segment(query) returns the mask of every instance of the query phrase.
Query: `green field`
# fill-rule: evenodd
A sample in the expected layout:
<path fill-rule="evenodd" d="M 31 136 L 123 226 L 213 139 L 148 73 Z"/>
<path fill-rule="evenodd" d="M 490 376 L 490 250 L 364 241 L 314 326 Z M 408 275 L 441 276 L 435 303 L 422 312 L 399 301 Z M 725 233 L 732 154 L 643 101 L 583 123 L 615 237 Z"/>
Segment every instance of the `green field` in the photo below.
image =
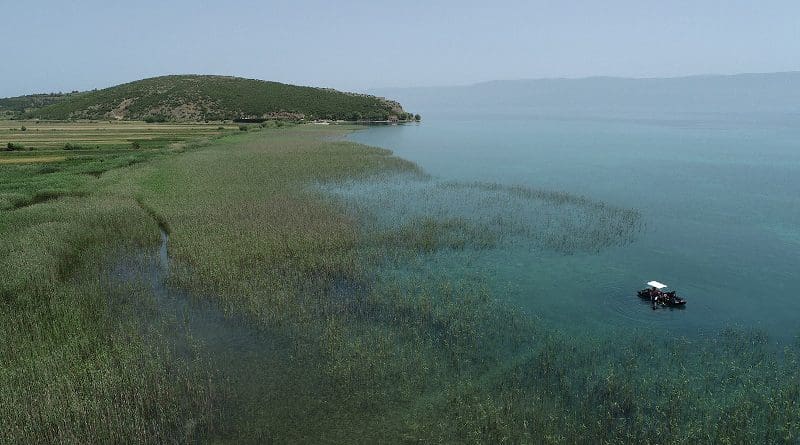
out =
<path fill-rule="evenodd" d="M 76 146 L 70 150 L 80 153 L 91 150 L 96 154 L 99 149 L 112 150 L 114 154 L 132 148 L 132 142 L 139 142 L 140 148 L 169 148 L 170 144 L 174 144 L 191 139 L 212 138 L 228 132 L 238 130 L 238 126 L 229 124 L 169 123 L 153 124 L 131 121 L 97 121 L 69 122 L 0 120 L 0 149 L 6 148 L 9 143 L 23 146 L 18 152 L 33 151 L 40 153 L 44 151 L 63 151 L 67 143 Z"/>
<path fill-rule="evenodd" d="M 510 239 L 568 253 L 622 243 L 635 234 L 637 213 L 566 194 L 485 184 L 435 183 L 414 165 L 383 150 L 336 139 L 351 129 L 305 125 L 247 130 L 200 125 L 90 124 L 27 124 L 25 133 L 4 121 L 0 136 L 34 149 L 0 153 L 0 324 L 4 330 L 0 350 L 0 443 L 412 443 L 796 443 L 800 435 L 800 369 L 798 345 L 774 352 L 762 333 L 728 330 L 701 340 L 643 338 L 621 334 L 617 342 L 569 336 L 508 305 L 476 276 L 455 281 L 424 272 L 424 262 L 443 249 L 490 249 Z M 390 222 L 377 219 L 370 206 L 398 205 L 411 200 L 430 206 L 420 215 L 401 210 Z M 552 212 L 571 237 L 536 224 L 535 212 Z M 498 199 L 521 210 L 511 215 L 472 212 Z M 455 196 L 466 205 L 462 213 L 435 213 L 440 203 Z M 58 146 L 70 142 L 82 147 L 73 152 Z"/>
<path fill-rule="evenodd" d="M 23 207 L 30 204 L 63 196 L 85 195 L 95 187 L 98 178 L 107 171 L 135 164 L 208 143 L 224 135 L 239 132 L 239 126 L 228 124 L 148 124 L 141 122 L 84 122 L 80 123 L 0 120 L 0 165 L 4 165 L 0 187 L 0 210 Z M 249 126 L 256 129 L 260 126 Z"/>

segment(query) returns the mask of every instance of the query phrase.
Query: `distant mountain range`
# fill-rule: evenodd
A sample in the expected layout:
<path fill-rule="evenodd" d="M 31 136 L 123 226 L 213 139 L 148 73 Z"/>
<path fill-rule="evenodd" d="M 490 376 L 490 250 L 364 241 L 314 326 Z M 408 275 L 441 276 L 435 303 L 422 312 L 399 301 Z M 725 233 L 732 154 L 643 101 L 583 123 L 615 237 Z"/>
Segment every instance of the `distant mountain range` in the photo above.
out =
<path fill-rule="evenodd" d="M 329 119 L 356 120 L 402 120 L 414 118 L 397 102 L 369 95 L 342 92 L 330 89 L 291 85 L 275 82 L 224 76 L 196 75 L 175 75 L 145 79 L 100 90 L 62 94 L 42 94 L 0 99 L 0 116 L 62 120 L 69 119 L 183 121 L 211 121 L 237 119 Z"/>
<path fill-rule="evenodd" d="M 457 110 L 505 107 L 510 110 L 521 107 L 547 110 L 572 110 L 595 111 L 611 110 L 632 111 L 657 108 L 664 111 L 710 112 L 721 111 L 800 111 L 800 71 L 762 74 L 710 75 L 668 78 L 633 78 L 595 77 L 572 79 L 565 78 L 491 81 L 466 86 L 374 89 L 370 93 L 391 96 L 416 109 L 424 111 L 432 109 L 443 110 Z"/>

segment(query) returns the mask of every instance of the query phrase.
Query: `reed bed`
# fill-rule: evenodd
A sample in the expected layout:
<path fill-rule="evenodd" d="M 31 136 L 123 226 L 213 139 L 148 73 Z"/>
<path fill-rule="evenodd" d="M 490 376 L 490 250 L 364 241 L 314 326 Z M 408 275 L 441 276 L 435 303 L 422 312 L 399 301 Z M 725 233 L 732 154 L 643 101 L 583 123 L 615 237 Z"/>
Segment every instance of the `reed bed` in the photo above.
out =
<path fill-rule="evenodd" d="M 135 154 L 127 153 L 80 157 L 71 156 L 43 165 L 25 163 L 0 165 L 0 309 L 0 324 L 4 332 L 0 340 L 0 443 L 138 443 L 185 442 L 205 434 L 211 428 L 213 399 L 209 378 L 210 372 L 199 356 L 178 356 L 171 338 L 176 330 L 166 323 L 148 324 L 141 303 L 153 297 L 142 287 L 108 287 L 104 279 L 106 259 L 118 253 L 141 249 L 157 242 L 157 226 L 132 197 L 139 166 L 168 153 L 166 144 L 159 149 Z"/>
<path fill-rule="evenodd" d="M 0 266 L 4 271 L 4 278 L 0 284 L 0 317 L 5 334 L 0 344 L 0 373 L 3 377 L 0 387 L 0 443 L 66 443 L 111 442 L 153 443 L 197 436 L 210 401 L 205 368 L 176 359 L 160 329 L 141 331 L 133 304 L 148 295 L 133 289 L 112 290 L 102 285 L 102 260 L 110 249 L 129 249 L 150 243 L 152 222 L 131 200 L 104 196 L 89 198 L 67 198 L 1 214 L 4 235 L 0 241 Z"/>
<path fill-rule="evenodd" d="M 155 158 L 104 174 L 95 191 L 0 212 L 2 267 L 13 272 L 1 286 L 1 315 L 14 334 L 0 343 L 0 417 L 4 442 L 398 443 L 403 442 L 489 443 L 796 443 L 799 437 L 800 345 L 787 345 L 778 352 L 764 333 L 733 329 L 702 339 L 660 338 L 638 330 L 568 336 L 502 300 L 480 276 L 454 280 L 437 273 L 392 273 L 391 269 L 437 250 L 498 248 L 514 243 L 568 254 L 624 245 L 642 225 L 636 213 L 570 195 L 494 185 L 439 183 L 385 150 L 334 140 L 342 129 L 299 127 L 241 133 L 201 149 Z M 127 286 L 97 282 L 100 254 L 157 250 L 159 225 L 168 229 L 170 268 L 167 285 L 185 308 L 159 321 L 159 300 L 146 278 L 126 280 Z M 412 224 L 429 227 L 431 242 L 413 235 Z M 579 237 L 579 242 L 559 244 L 557 235 Z M 208 303 L 213 307 L 198 317 L 196 305 Z M 594 229 L 601 235 L 585 237 L 580 229 Z"/>

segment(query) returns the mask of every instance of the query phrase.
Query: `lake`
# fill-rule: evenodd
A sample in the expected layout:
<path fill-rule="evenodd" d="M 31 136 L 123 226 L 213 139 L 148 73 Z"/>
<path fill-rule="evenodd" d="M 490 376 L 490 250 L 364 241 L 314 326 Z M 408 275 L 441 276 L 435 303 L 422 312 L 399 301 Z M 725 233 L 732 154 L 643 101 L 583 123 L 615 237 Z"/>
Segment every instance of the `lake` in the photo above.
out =
<path fill-rule="evenodd" d="M 521 106 L 508 109 L 492 106 L 464 109 L 397 90 L 394 95 L 408 109 L 423 115 L 423 123 L 373 127 L 351 134 L 352 140 L 393 150 L 398 156 L 415 162 L 432 175 L 443 180 L 492 182 L 569 192 L 640 212 L 644 226 L 631 243 L 602 249 L 598 252 L 552 253 L 515 245 L 466 253 L 457 251 L 432 258 L 424 267 L 444 275 L 481 274 L 497 296 L 566 331 L 622 332 L 626 330 L 693 337 L 713 334 L 726 327 L 756 328 L 786 342 L 798 335 L 796 288 L 800 261 L 800 113 L 781 111 L 662 111 L 656 106 L 637 110 L 595 109 L 584 113 L 567 109 L 554 111 Z M 653 309 L 635 295 L 649 280 L 661 280 L 689 301 L 685 310 Z"/>

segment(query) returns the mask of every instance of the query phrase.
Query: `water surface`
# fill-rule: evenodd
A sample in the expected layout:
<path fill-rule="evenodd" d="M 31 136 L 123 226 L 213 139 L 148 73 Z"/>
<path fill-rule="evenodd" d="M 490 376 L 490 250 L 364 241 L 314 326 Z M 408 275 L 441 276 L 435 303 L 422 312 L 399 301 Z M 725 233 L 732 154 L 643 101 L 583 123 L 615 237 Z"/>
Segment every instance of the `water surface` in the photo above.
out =
<path fill-rule="evenodd" d="M 529 107 L 510 110 L 491 108 L 467 110 L 399 99 L 425 118 L 422 124 L 370 128 L 350 135 L 353 140 L 394 150 L 398 156 L 414 161 L 431 174 L 444 180 L 496 182 L 565 191 L 617 206 L 639 210 L 646 226 L 633 243 L 597 251 L 566 254 L 509 246 L 472 253 L 454 252 L 439 254 L 425 266 L 449 277 L 471 272 L 483 274 L 498 295 L 563 328 L 618 331 L 629 327 L 663 329 L 670 333 L 691 336 L 713 333 L 727 326 L 762 329 L 781 339 L 788 340 L 798 334 L 795 284 L 800 266 L 800 121 L 797 114 L 785 112 L 660 112 L 656 106 L 644 112 L 544 112 Z M 686 310 L 652 310 L 635 296 L 635 291 L 652 278 L 667 283 L 689 300 Z"/>

